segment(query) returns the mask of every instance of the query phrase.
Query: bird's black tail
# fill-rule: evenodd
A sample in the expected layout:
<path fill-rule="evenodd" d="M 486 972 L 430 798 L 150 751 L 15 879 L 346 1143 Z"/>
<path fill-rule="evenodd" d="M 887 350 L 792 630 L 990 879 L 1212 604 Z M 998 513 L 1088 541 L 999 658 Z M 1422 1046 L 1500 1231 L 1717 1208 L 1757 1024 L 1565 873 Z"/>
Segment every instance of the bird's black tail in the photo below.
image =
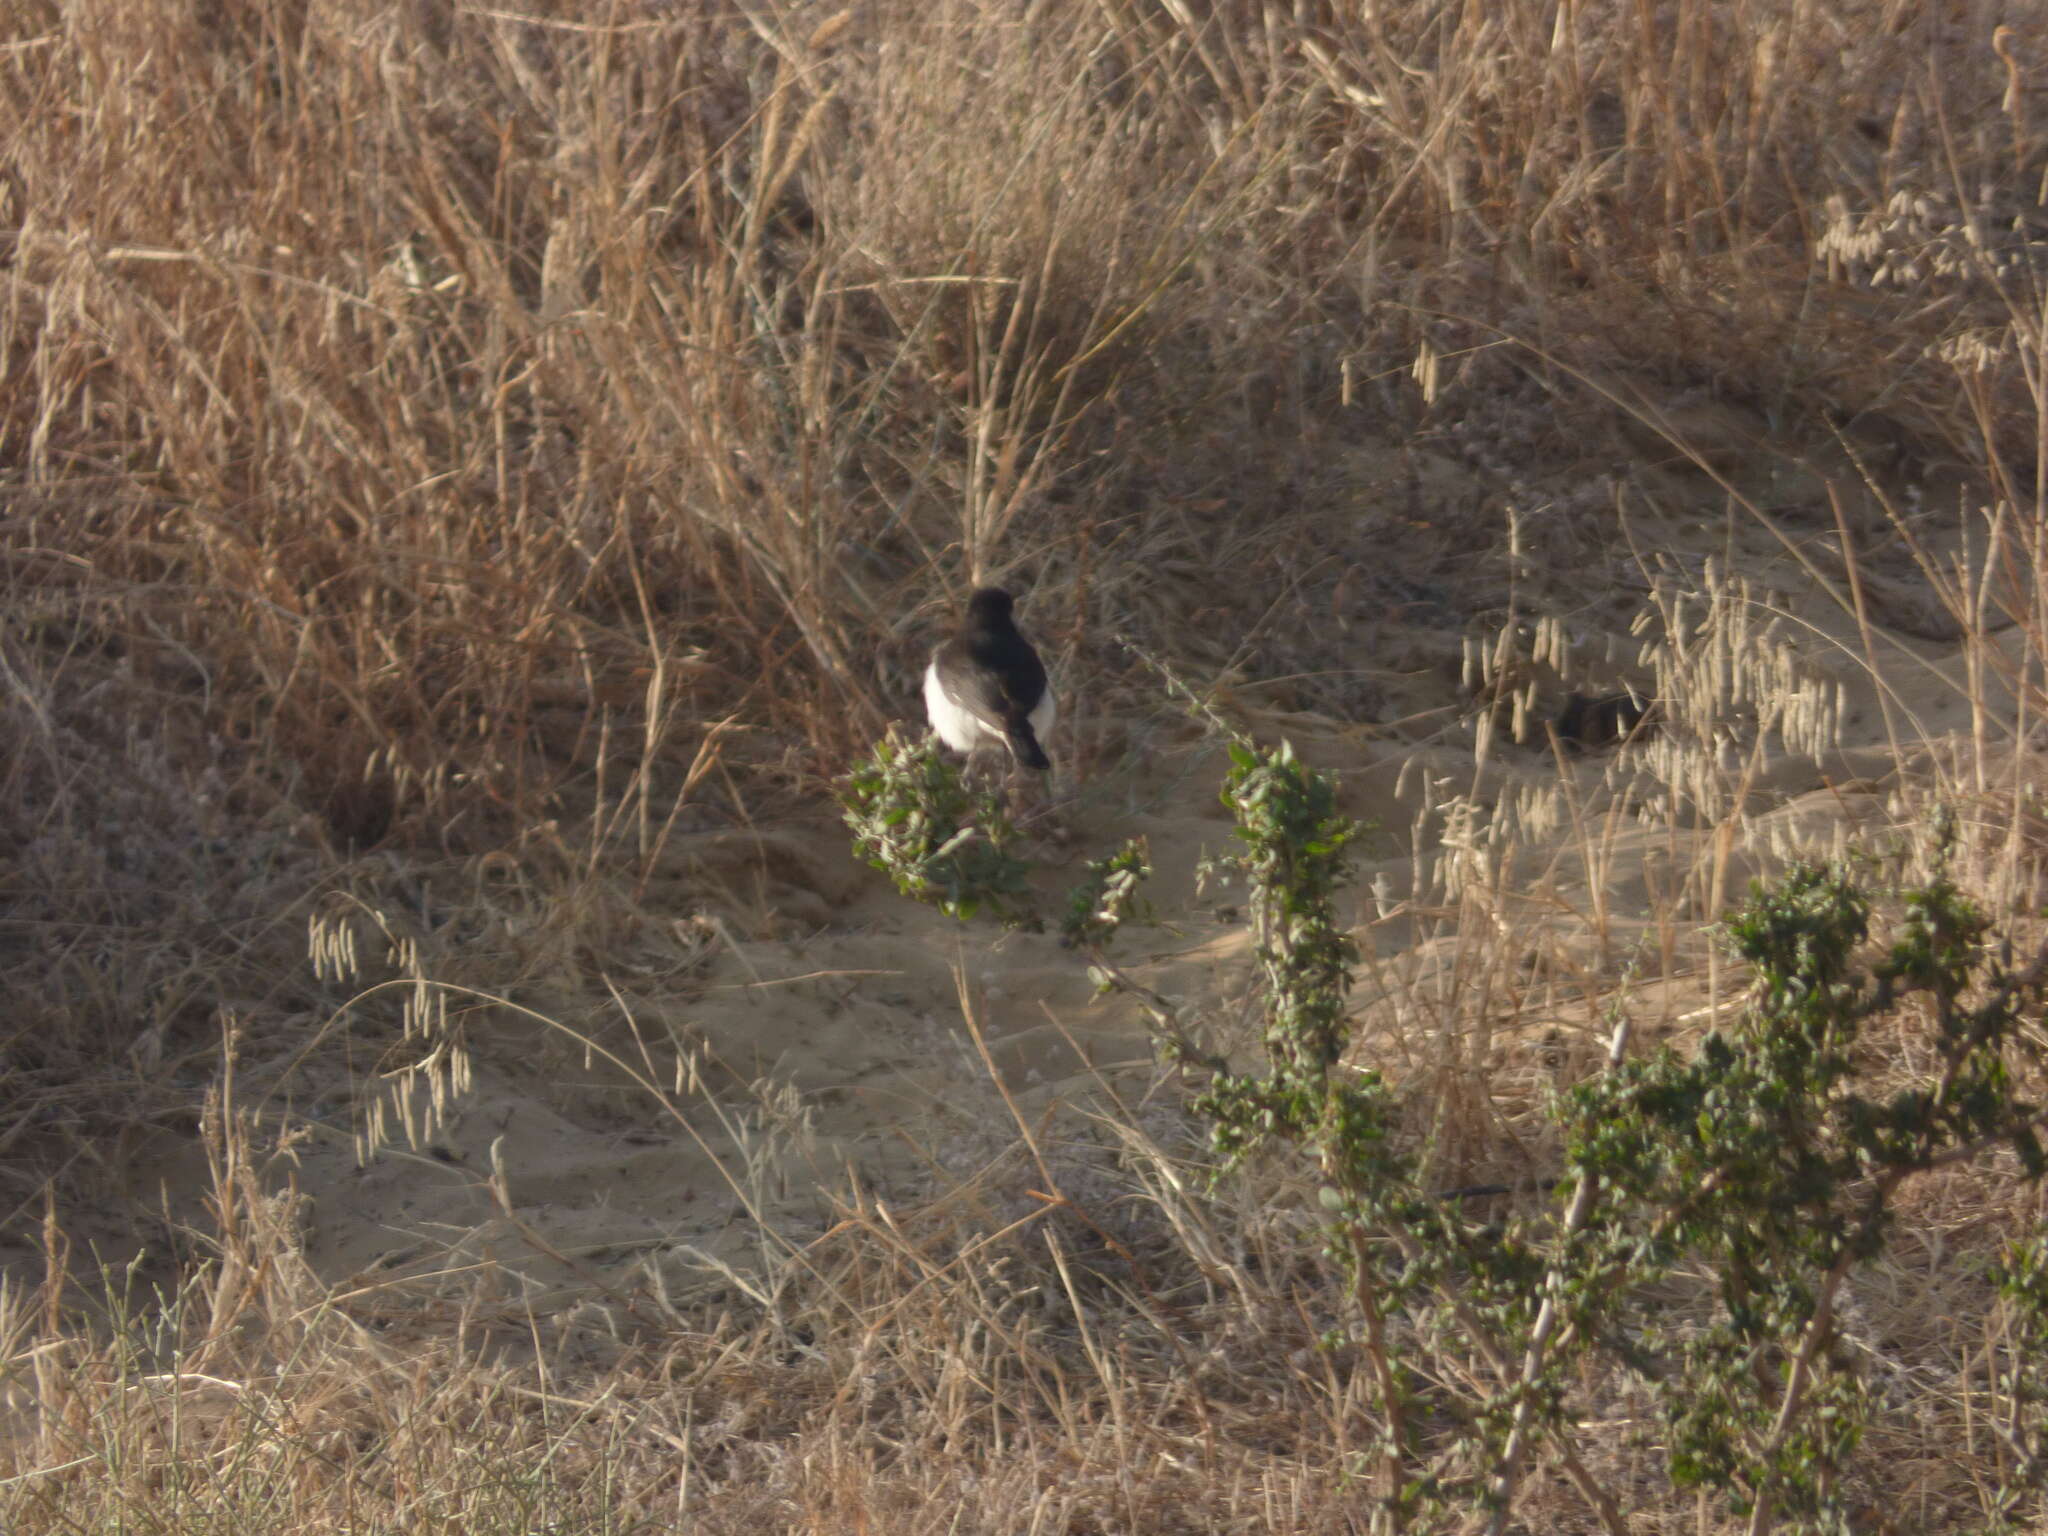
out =
<path fill-rule="evenodd" d="M 1004 721 L 1003 729 L 1006 740 L 1017 761 L 1027 768 L 1042 771 L 1050 769 L 1050 761 L 1039 742 L 1028 717 L 1022 715 Z"/>

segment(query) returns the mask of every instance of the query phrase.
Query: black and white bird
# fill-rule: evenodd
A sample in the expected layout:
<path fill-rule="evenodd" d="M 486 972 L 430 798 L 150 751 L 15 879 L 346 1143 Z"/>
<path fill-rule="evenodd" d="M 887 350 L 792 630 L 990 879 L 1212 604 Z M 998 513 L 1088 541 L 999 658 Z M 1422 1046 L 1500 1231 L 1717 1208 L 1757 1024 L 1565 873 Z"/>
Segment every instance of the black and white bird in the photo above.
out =
<path fill-rule="evenodd" d="M 961 630 L 937 648 L 925 673 L 924 695 L 931 726 L 947 746 L 972 756 L 978 747 L 1002 743 L 1021 766 L 1041 771 L 1051 768 L 1041 742 L 1055 720 L 1056 707 L 1040 655 L 1012 621 L 1013 596 L 1004 589 L 989 587 L 973 591 Z"/>

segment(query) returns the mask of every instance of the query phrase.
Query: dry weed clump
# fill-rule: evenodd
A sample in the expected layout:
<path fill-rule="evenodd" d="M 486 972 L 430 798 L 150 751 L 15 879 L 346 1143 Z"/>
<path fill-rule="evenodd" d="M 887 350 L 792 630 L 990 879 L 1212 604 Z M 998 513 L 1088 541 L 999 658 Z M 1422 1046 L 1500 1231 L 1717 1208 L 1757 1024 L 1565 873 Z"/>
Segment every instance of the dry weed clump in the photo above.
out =
<path fill-rule="evenodd" d="M 1171 563 L 1188 501 L 1217 503 L 1201 520 L 1303 537 L 1329 509 L 1301 504 L 1300 462 L 1244 448 L 1353 433 L 1364 401 L 1401 426 L 1429 417 L 1384 382 L 1422 349 L 1433 401 L 1522 389 L 1497 338 L 1533 345 L 1554 389 L 1577 373 L 1705 377 L 1774 411 L 1886 414 L 1929 451 L 1991 439 L 2009 491 L 2023 490 L 2028 396 L 2000 382 L 2027 363 L 2032 244 L 2018 199 L 2042 153 L 2025 106 L 2036 31 L 2014 16 L 1995 53 L 1895 5 L 1853 0 L 1765 15 L 1713 5 L 1372 12 L 977 5 L 726 13 L 636 5 L 492 11 L 156 3 L 16 6 L 5 39 L 9 385 L 0 406 L 23 541 L 89 562 L 92 583 L 132 584 L 100 625 L 122 637 L 153 625 L 215 679 L 209 706 L 294 766 L 342 836 L 370 843 L 417 813 L 472 847 L 581 793 L 607 753 L 665 806 L 705 721 L 743 715 L 726 760 L 798 784 L 839 763 L 898 705 L 903 613 L 965 573 L 1025 562 L 1071 601 L 1076 646 L 1129 608 L 1128 554 Z M 1942 262 L 1873 257 L 1862 224 L 1909 193 L 1968 209 Z M 1341 577 L 1279 561 L 1252 566 L 1220 603 L 1241 624 Z M 2014 331 L 1972 368 L 1974 406 L 1933 399 L 1958 337 Z M 1877 275 L 1962 272 L 1933 302 Z"/>
<path fill-rule="evenodd" d="M 18 1259 L 55 1175 L 62 1190 L 126 1188 L 157 1137 L 190 1132 L 201 1094 L 217 1068 L 224 1015 L 258 1031 L 267 1046 L 290 1049 L 293 1024 L 310 1016 L 318 993 L 301 962 L 306 905 L 332 873 L 317 825 L 298 811 L 248 747 L 211 732 L 178 667 L 140 647 L 109 659 L 65 600 L 18 581 L 5 594 L 8 619 L 0 643 L 0 864 L 6 870 L 0 977 L 10 1004 L 0 1047 L 0 1097 L 9 1105 L 0 1137 L 9 1170 L 0 1206 L 0 1250 Z M 99 1238 L 126 1248 L 114 1231 L 98 1229 Z"/>
<path fill-rule="evenodd" d="M 115 1276 L 90 1332 L 51 1331 L 67 1286 L 54 1268 L 44 1289 L 0 1297 L 4 1434 L 0 1436 L 0 1508 L 11 1530 L 190 1528 L 255 1519 L 274 1531 L 743 1529 L 998 1528 L 1035 1518 L 1055 1529 L 1351 1528 L 1341 1388 L 1297 1306 L 1271 1304 L 1247 1320 L 1242 1295 L 1300 1267 L 1248 1207 L 1233 1214 L 1232 1288 L 1194 1268 L 1155 1206 L 1115 1208 L 1138 1163 L 1166 1156 L 1141 1138 L 1119 1151 L 1094 1138 L 1010 1149 L 922 1212 L 900 1214 L 855 1194 L 834 1228 L 775 1276 L 737 1276 L 681 1314 L 650 1284 L 622 1298 L 523 1317 L 477 1281 L 444 1319 L 383 1306 L 375 1284 L 337 1295 L 298 1258 L 298 1209 L 263 1166 L 274 1154 L 224 1094 L 207 1115 L 215 1178 L 213 1259 L 173 1293 L 139 1305 Z"/>

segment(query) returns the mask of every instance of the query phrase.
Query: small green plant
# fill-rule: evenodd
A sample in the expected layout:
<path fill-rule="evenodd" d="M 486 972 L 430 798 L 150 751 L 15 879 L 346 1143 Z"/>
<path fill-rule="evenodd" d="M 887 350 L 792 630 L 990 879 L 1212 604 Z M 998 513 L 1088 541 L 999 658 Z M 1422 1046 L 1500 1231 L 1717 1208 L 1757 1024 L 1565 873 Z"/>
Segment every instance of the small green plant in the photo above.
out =
<path fill-rule="evenodd" d="M 958 920 L 967 922 L 985 907 L 1009 926 L 1037 927 L 1027 880 L 1028 864 L 1012 852 L 1018 836 L 995 789 L 971 787 L 931 737 L 909 740 L 893 726 L 871 756 L 853 769 L 842 797 L 845 820 L 852 831 L 856 855 L 890 877 L 900 893 L 935 907 Z"/>
<path fill-rule="evenodd" d="M 1211 1062 L 1211 1080 L 1193 1106 L 1209 1119 L 1224 1172 L 1275 1142 L 1296 1144 L 1319 1165 L 1332 1250 L 1348 1271 L 1365 1333 L 1365 1350 L 1383 1416 L 1378 1446 L 1380 1526 L 1399 1531 L 1434 1487 L 1413 1477 L 1409 1421 L 1414 1388 L 1393 1350 L 1389 1321 L 1407 1289 L 1368 1242 L 1364 1206 L 1380 1192 L 1405 1187 L 1410 1171 L 1390 1137 L 1397 1105 L 1378 1073 L 1345 1069 L 1341 1059 L 1350 1034 L 1346 1005 L 1359 950 L 1340 922 L 1335 899 L 1351 878 L 1346 851 L 1361 829 L 1337 810 L 1334 787 L 1283 744 L 1273 752 L 1235 738 L 1222 798 L 1234 813 L 1263 992 L 1265 1071 L 1236 1075 Z"/>
<path fill-rule="evenodd" d="M 1265 989 L 1268 1049 L 1296 1072 L 1320 1075 L 1336 1064 L 1348 1036 L 1345 1008 L 1359 951 L 1336 915 L 1335 896 L 1351 880 L 1346 850 L 1362 829 L 1337 811 L 1334 788 L 1328 780 L 1298 760 L 1287 742 L 1269 754 L 1240 739 L 1230 745 L 1231 766 L 1221 796 L 1236 818 L 1235 834 L 1245 846 L 1238 858 L 1252 896 L 1251 914 Z"/>
<path fill-rule="evenodd" d="M 1064 944 L 1098 954 L 1107 947 L 1124 922 L 1149 920 L 1150 908 L 1138 892 L 1151 875 L 1148 846 L 1143 836 L 1128 840 L 1109 856 L 1088 862 L 1084 879 L 1070 892 L 1068 911 L 1060 927 Z M 1097 983 L 1106 991 L 1113 983 L 1100 977 Z"/>
<path fill-rule="evenodd" d="M 2048 1235 L 2038 1230 L 2010 1244 L 1990 1275 L 1999 1288 L 2006 1342 L 1994 1379 L 2002 1420 L 1998 1429 L 2012 1453 L 2014 1464 L 1998 1492 L 1991 1530 L 2000 1534 L 2034 1527 L 2022 1523 L 2027 1498 L 2048 1483 Z"/>

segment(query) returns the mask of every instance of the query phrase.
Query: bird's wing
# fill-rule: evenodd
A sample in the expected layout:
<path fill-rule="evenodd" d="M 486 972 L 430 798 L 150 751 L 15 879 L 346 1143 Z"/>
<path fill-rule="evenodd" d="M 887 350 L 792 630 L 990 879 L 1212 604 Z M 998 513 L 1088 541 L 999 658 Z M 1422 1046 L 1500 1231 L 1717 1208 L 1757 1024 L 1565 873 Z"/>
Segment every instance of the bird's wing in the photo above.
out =
<path fill-rule="evenodd" d="M 942 648 L 938 658 L 938 673 L 940 686 L 947 699 L 957 707 L 992 725 L 999 725 L 1014 705 L 1007 699 L 1002 677 L 978 665 L 967 647 L 956 640 Z"/>

